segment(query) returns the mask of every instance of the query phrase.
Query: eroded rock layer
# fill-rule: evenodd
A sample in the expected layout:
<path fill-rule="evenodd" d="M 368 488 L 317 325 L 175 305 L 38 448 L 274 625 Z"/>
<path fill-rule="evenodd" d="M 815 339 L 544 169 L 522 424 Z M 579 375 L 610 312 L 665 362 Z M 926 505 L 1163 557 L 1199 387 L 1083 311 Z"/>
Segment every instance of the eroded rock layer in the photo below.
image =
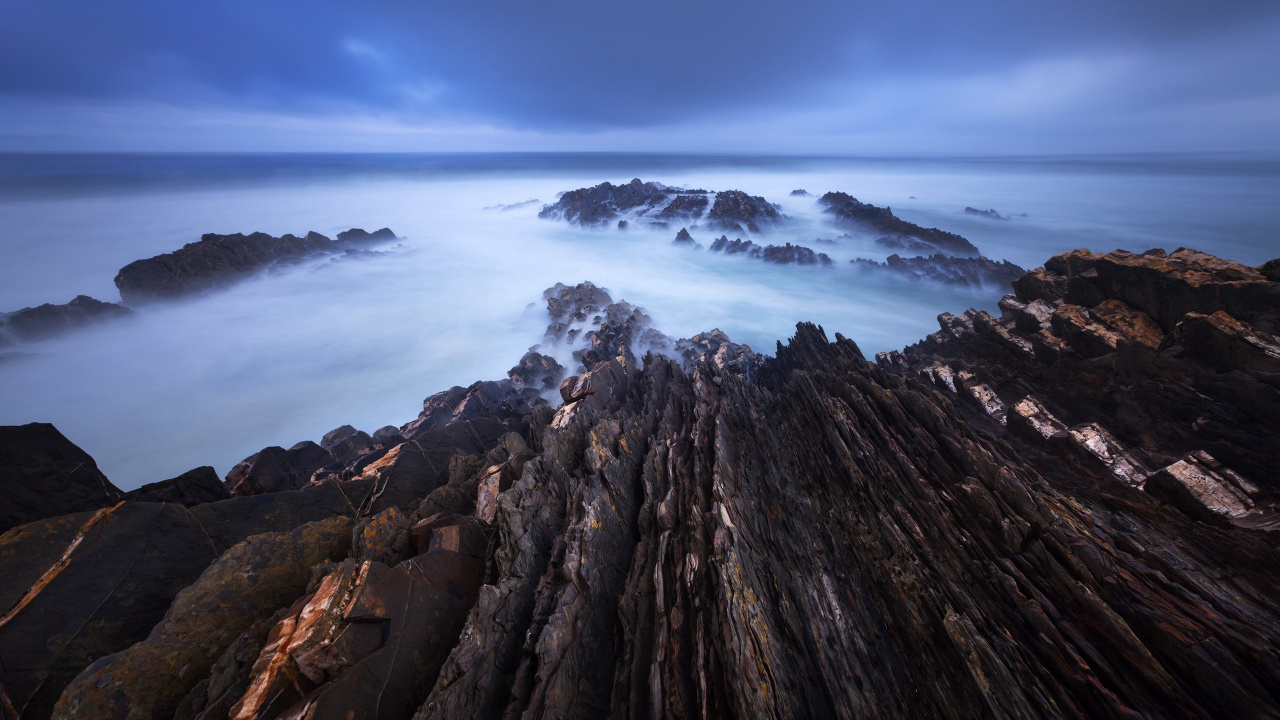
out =
<path fill-rule="evenodd" d="M 640 354 L 648 316 L 590 284 L 549 289 L 550 339 L 590 335 L 559 385 L 559 407 L 543 402 L 544 379 L 514 382 L 544 366 L 521 361 L 510 380 L 452 389 L 428 398 L 417 421 L 369 435 L 343 425 L 316 446 L 334 459 L 303 485 L 201 504 L 131 502 L 19 526 L 0 538 L 0 569 L 10 581 L 1 592 L 2 717 L 365 718 L 1200 718 L 1280 716 L 1280 559 L 1277 555 L 1277 280 L 1272 263 L 1256 269 L 1181 249 L 1173 253 L 1067 253 L 1017 280 L 1001 320 L 976 311 L 939 317 L 944 330 L 913 347 L 869 361 L 853 341 L 806 323 L 768 359 L 711 332 Z"/>

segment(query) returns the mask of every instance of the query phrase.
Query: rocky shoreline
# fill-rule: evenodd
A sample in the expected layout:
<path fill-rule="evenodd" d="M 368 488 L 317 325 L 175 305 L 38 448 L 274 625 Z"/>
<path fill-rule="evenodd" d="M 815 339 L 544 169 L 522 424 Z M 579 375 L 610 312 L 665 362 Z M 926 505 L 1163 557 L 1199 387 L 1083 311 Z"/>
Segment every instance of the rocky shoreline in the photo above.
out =
<path fill-rule="evenodd" d="M 853 341 L 805 322 L 767 358 L 715 331 L 680 340 L 661 333 L 643 311 L 588 283 L 547 289 L 547 333 L 502 380 L 449 389 L 426 399 L 418 419 L 369 434 L 344 425 L 315 442 L 262 450 L 234 467 L 221 484 L 207 467 L 125 494 L 112 486 L 87 456 L 48 424 L 0 429 L 0 650 L 0 718 L 564 717 L 1268 717 L 1280 715 L 1280 347 L 1280 259 L 1256 268 L 1181 248 L 1171 253 L 1064 253 L 1016 279 L 999 318 L 977 311 L 939 316 L 941 331 L 906 349 L 867 358 Z"/>

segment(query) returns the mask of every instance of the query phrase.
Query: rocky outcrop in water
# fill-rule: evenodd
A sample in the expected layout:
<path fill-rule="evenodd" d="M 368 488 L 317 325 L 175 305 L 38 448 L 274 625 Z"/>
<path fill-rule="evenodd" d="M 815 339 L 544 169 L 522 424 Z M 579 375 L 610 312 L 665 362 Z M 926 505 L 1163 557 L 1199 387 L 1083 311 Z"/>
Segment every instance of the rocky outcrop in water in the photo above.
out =
<path fill-rule="evenodd" d="M 677 234 L 671 244 L 680 247 L 686 247 L 694 249 L 701 249 L 701 244 L 697 243 L 686 228 L 682 228 Z"/>
<path fill-rule="evenodd" d="M 723 235 L 710 246 L 710 252 L 722 252 L 727 255 L 743 254 L 750 258 L 757 259 L 776 264 L 820 265 L 826 267 L 834 266 L 833 262 L 826 253 L 818 253 L 807 247 L 787 243 L 782 246 L 771 245 L 761 246 L 752 242 L 739 239 L 731 241 Z"/>
<path fill-rule="evenodd" d="M 85 295 L 80 295 L 64 305 L 45 304 L 8 313 L 0 313 L 0 348 L 27 341 L 37 340 L 108 319 L 123 317 L 129 314 L 130 310 L 122 305 L 100 301 Z"/>
<path fill-rule="evenodd" d="M 888 257 L 884 264 L 869 259 L 857 258 L 850 262 L 860 270 L 875 272 L 888 272 L 915 281 L 928 281 L 963 287 L 1007 289 L 1013 281 L 1025 274 L 1024 269 L 1008 261 L 996 262 L 984 257 L 970 258 L 955 257 L 938 254 L 926 257 L 903 258 L 895 254 Z"/>
<path fill-rule="evenodd" d="M 1016 281 L 1000 320 L 976 311 L 940 317 L 943 331 L 906 350 L 868 360 L 853 341 L 806 323 L 768 359 L 710 332 L 637 357 L 648 316 L 590 284 L 548 290 L 553 339 L 576 334 L 584 363 L 560 384 L 561 405 L 527 402 L 510 381 L 453 389 L 428 399 L 418 420 L 382 437 L 403 439 L 357 478 L 193 506 L 140 502 L 23 525 L 0 537 L 0 566 L 11 611 L 0 619 L 1 688 L 11 716 L 216 718 L 788 717 L 1257 718 L 1280 715 L 1280 569 L 1277 525 L 1277 281 L 1261 270 L 1182 250 L 1170 254 L 1066 253 Z M 298 522 L 262 508 L 323 491 L 349 493 L 348 509 Z M 322 446 L 363 436 L 341 427 Z"/>
<path fill-rule="evenodd" d="M 740 190 L 730 190 L 717 193 L 715 201 L 708 215 L 708 224 L 713 227 L 741 231 L 761 232 L 761 225 L 775 224 L 784 218 L 777 207 L 760 196 L 752 196 Z"/>
<path fill-rule="evenodd" d="M 674 188 L 653 182 L 643 182 L 637 178 L 626 184 L 616 185 L 606 182 L 590 188 L 583 188 L 563 193 L 555 204 L 545 205 L 539 214 L 539 218 L 562 219 L 574 224 L 593 226 L 607 224 L 623 214 L 631 212 L 639 214 L 655 210 L 661 218 L 698 217 L 707 204 L 706 191 Z M 664 214 L 670 206 L 674 206 L 670 213 Z"/>
<path fill-rule="evenodd" d="M 867 203 L 863 203 L 843 192 L 828 192 L 818 200 L 824 211 L 832 215 L 845 224 L 878 233 L 885 233 L 876 242 L 885 248 L 920 253 L 940 253 L 948 255 L 975 256 L 981 254 L 974 245 L 961 236 L 934 228 L 924 228 L 896 217 L 888 207 L 882 208 Z"/>
<path fill-rule="evenodd" d="M 1000 220 L 1008 220 L 1009 218 L 1001 215 L 1000 213 L 993 209 L 982 210 L 975 208 L 966 206 L 964 210 L 965 214 L 975 215 L 989 219 Z"/>
<path fill-rule="evenodd" d="M 277 263 L 294 261 L 319 254 L 335 253 L 372 243 L 393 240 L 397 238 L 390 229 L 384 228 L 372 233 L 359 229 L 353 229 L 339 233 L 335 241 L 314 231 L 301 238 L 288 234 L 277 238 L 264 233 L 222 235 L 204 234 L 199 242 L 187 244 L 180 250 L 131 263 L 120 270 L 114 281 L 125 303 L 134 305 L 203 291 L 258 271 Z"/>

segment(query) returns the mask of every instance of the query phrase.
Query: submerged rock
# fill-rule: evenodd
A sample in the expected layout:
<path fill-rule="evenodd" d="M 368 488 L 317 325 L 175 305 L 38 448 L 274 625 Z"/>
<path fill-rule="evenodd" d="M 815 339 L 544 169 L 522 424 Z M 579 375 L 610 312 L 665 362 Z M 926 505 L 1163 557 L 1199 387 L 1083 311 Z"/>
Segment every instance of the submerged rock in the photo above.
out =
<path fill-rule="evenodd" d="M 264 233 L 222 235 L 206 234 L 197 242 L 188 244 L 176 251 L 131 263 L 120 270 L 114 281 L 125 303 L 133 305 L 194 293 L 227 283 L 276 263 L 304 258 L 315 254 L 340 252 L 355 245 L 392 240 L 397 238 L 390 229 L 385 228 L 371 233 L 358 228 L 339 233 L 336 241 L 313 231 L 301 238 L 288 234 L 277 238 Z"/>
<path fill-rule="evenodd" d="M 924 228 L 896 217 L 888 207 L 882 208 L 867 203 L 863 203 L 843 192 L 828 192 L 818 200 L 825 211 L 848 225 L 886 234 L 876 242 L 890 249 L 901 249 L 914 252 L 940 252 L 947 255 L 976 256 L 980 254 L 974 245 L 961 236 L 934 228 Z"/>

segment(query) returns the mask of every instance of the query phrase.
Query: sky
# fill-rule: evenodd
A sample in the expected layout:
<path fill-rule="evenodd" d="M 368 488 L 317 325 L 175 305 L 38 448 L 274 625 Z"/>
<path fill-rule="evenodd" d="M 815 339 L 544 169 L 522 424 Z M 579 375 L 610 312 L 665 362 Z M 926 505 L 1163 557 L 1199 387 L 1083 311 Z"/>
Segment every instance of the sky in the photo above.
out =
<path fill-rule="evenodd" d="M 432 0 L 206 0 L 0 0 L 0 151 L 651 151 L 833 154 L 1034 154 L 1144 152 L 1280 151 L 1280 1 L 1155 0 L 976 0 L 965 2 L 575 0 L 447 2 Z"/>

